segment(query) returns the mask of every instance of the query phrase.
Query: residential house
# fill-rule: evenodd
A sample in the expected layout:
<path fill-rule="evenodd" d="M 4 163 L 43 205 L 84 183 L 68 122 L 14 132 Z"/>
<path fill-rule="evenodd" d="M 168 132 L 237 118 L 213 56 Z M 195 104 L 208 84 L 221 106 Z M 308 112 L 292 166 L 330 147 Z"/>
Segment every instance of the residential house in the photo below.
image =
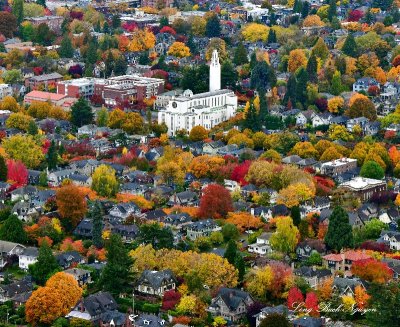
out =
<path fill-rule="evenodd" d="M 145 270 L 141 275 L 136 283 L 135 290 L 140 293 L 150 295 L 154 295 L 162 297 L 166 291 L 172 290 L 176 289 L 177 281 L 175 276 L 171 270 L 155 271 Z"/>
<path fill-rule="evenodd" d="M 312 119 L 316 114 L 315 112 L 311 110 L 306 110 L 308 111 L 302 111 L 300 112 L 295 116 L 296 120 L 296 124 L 297 126 L 306 127 L 307 123 L 310 123 Z"/>
<path fill-rule="evenodd" d="M 110 220 L 115 220 L 120 222 L 124 222 L 130 216 L 136 215 L 140 215 L 141 213 L 141 209 L 133 202 L 129 202 L 125 203 L 120 203 L 113 206 L 109 212 Z"/>
<path fill-rule="evenodd" d="M 375 78 L 367 77 L 361 77 L 363 78 L 359 78 L 353 85 L 353 92 L 359 92 L 361 91 L 368 92 L 369 87 L 374 86 L 378 87 L 379 89 L 379 84 Z"/>
<path fill-rule="evenodd" d="M 90 238 L 92 237 L 93 227 L 93 222 L 91 219 L 85 218 L 84 219 L 80 221 L 80 222 L 77 226 L 73 232 L 74 235 L 77 236 L 85 238 Z"/>
<path fill-rule="evenodd" d="M 325 326 L 325 320 L 322 318 L 312 317 L 308 316 L 304 316 L 292 320 L 291 322 L 293 325 L 293 327 L 321 327 Z"/>
<path fill-rule="evenodd" d="M 267 317 L 272 314 L 278 314 L 283 315 L 289 318 L 293 317 L 293 311 L 289 310 L 287 306 L 281 304 L 281 305 L 270 307 L 264 307 L 259 313 L 255 315 L 256 321 L 256 327 L 260 326 L 261 321 Z"/>
<path fill-rule="evenodd" d="M 3 303 L 8 301 L 12 301 L 16 296 L 27 293 L 31 293 L 33 289 L 32 282 L 26 279 L 24 279 L 12 283 L 7 285 L 0 285 L 0 302 Z"/>
<path fill-rule="evenodd" d="M 217 225 L 214 221 L 215 220 L 207 219 L 191 223 L 191 224 L 187 225 L 187 237 L 193 240 L 197 239 L 199 237 L 210 236 L 212 232 L 219 231 L 221 230 L 221 227 Z"/>
<path fill-rule="evenodd" d="M 13 206 L 12 211 L 11 209 L 12 214 L 16 215 L 20 220 L 26 222 L 30 222 L 32 221 L 39 216 L 39 210 L 35 207 L 31 201 L 26 201 L 28 202 L 18 202 Z"/>
<path fill-rule="evenodd" d="M 314 128 L 317 127 L 326 125 L 330 125 L 333 117 L 333 115 L 329 113 L 323 113 L 321 114 L 317 114 L 312 117 L 311 121 Z"/>
<path fill-rule="evenodd" d="M 76 251 L 69 251 L 57 255 L 56 258 L 57 262 L 63 269 L 67 269 L 74 266 L 85 263 L 85 259 Z"/>
<path fill-rule="evenodd" d="M 305 279 L 311 288 L 316 289 L 318 285 L 319 285 L 332 276 L 331 271 L 328 269 L 317 269 L 315 266 L 311 267 L 303 266 L 299 268 L 294 270 L 294 274 L 299 277 L 301 277 Z"/>
<path fill-rule="evenodd" d="M 69 179 L 72 174 L 73 176 L 74 172 L 72 169 L 64 169 L 62 170 L 54 171 L 49 173 L 47 179 L 48 177 L 48 183 L 52 186 L 60 186 L 63 180 L 65 179 Z"/>
<path fill-rule="evenodd" d="M 139 228 L 134 224 L 118 224 L 112 227 L 112 233 L 117 234 L 121 236 L 123 242 L 128 243 L 130 243 L 134 241 L 137 237 L 139 233 Z"/>
<path fill-rule="evenodd" d="M 165 327 L 168 323 L 163 319 L 155 315 L 142 313 L 137 317 L 133 323 L 133 327 Z"/>
<path fill-rule="evenodd" d="M 321 255 L 325 255 L 326 253 L 326 247 L 323 241 L 322 240 L 312 239 L 304 239 L 306 240 L 302 241 L 297 245 L 296 250 L 296 254 L 298 259 L 302 261 L 308 259 L 312 253 L 317 253 Z"/>
<path fill-rule="evenodd" d="M 366 126 L 370 122 L 368 118 L 362 117 L 356 117 L 358 118 L 353 118 L 348 120 L 346 123 L 346 127 L 348 131 L 352 132 L 355 126 L 359 126 L 360 127 L 362 131 L 364 131 Z"/>
<path fill-rule="evenodd" d="M 168 204 L 172 206 L 178 205 L 176 206 L 191 206 L 197 204 L 198 200 L 198 198 L 197 193 L 187 190 L 189 191 L 185 191 L 177 193 L 176 193 L 170 197 Z"/>
<path fill-rule="evenodd" d="M 302 218 L 305 218 L 308 214 L 313 213 L 318 213 L 325 209 L 329 209 L 331 204 L 329 198 L 327 197 L 321 196 L 317 196 L 312 200 L 308 201 L 302 205 L 300 206 L 300 210 Z"/>
<path fill-rule="evenodd" d="M 0 269 L 3 269 L 7 264 L 15 262 L 19 255 L 25 250 L 25 246 L 24 246 L 20 244 L 6 241 L 0 240 Z"/>
<path fill-rule="evenodd" d="M 361 280 L 357 278 L 351 278 L 335 277 L 333 282 L 332 289 L 334 292 L 338 293 L 339 296 L 350 296 L 354 297 L 355 293 L 355 288 L 356 286 L 360 286 L 365 289 L 365 286 Z"/>
<path fill-rule="evenodd" d="M 29 87 L 31 91 L 32 90 L 37 90 L 42 87 L 43 87 L 43 89 L 47 90 L 50 85 L 54 86 L 55 88 L 56 83 L 63 80 L 63 76 L 57 73 L 52 73 L 48 74 L 45 74 L 31 77 L 25 81 L 25 86 Z"/>
<path fill-rule="evenodd" d="M 381 242 L 387 244 L 391 250 L 395 250 L 396 251 L 400 250 L 400 232 L 397 231 L 383 230 L 378 240 L 376 241 Z"/>
<path fill-rule="evenodd" d="M 192 217 L 187 213 L 178 213 L 174 214 L 170 214 L 165 217 L 163 221 L 163 224 L 170 227 L 174 229 L 180 229 L 178 230 L 185 228 L 188 224 L 192 223 Z"/>
<path fill-rule="evenodd" d="M 322 257 L 324 266 L 332 270 L 332 272 L 341 271 L 346 274 L 351 275 L 351 267 L 353 263 L 359 261 L 369 259 L 372 257 L 360 251 L 351 250 L 343 253 L 335 254 L 329 254 Z"/>
<path fill-rule="evenodd" d="M 21 254 L 20 253 L 18 257 L 19 259 L 19 268 L 26 271 L 28 270 L 29 265 L 33 264 L 37 262 L 38 254 L 38 248 L 34 247 L 27 247 L 29 248 L 25 248 Z"/>
<path fill-rule="evenodd" d="M 212 299 L 211 304 L 206 311 L 210 312 L 214 316 L 220 316 L 224 318 L 227 322 L 233 323 L 238 321 L 246 315 L 248 307 L 252 305 L 254 301 L 250 294 L 244 291 L 238 289 L 228 288 L 223 287 L 219 291 L 216 297 Z"/>
<path fill-rule="evenodd" d="M 273 233 L 264 233 L 257 237 L 256 243 L 252 244 L 249 244 L 248 248 L 248 252 L 255 253 L 260 255 L 264 255 L 272 252 L 272 249 L 270 245 L 270 239 Z"/>
<path fill-rule="evenodd" d="M 72 275 L 81 287 L 92 282 L 91 279 L 91 273 L 89 270 L 77 268 L 72 268 L 64 271 L 67 274 Z"/>

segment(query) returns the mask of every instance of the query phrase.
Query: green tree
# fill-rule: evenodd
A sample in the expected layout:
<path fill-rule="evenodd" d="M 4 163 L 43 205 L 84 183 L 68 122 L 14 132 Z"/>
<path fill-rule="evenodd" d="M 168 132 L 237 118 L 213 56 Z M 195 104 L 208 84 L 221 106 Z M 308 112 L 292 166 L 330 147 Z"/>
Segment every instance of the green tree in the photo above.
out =
<path fill-rule="evenodd" d="M 104 290 L 109 292 L 116 296 L 130 288 L 130 284 L 132 280 L 132 275 L 131 268 L 133 264 L 133 260 L 129 254 L 128 249 L 124 245 L 120 236 L 116 234 L 112 234 L 106 246 L 107 256 L 106 254 L 107 263 L 102 272 L 100 279 L 100 284 Z"/>
<path fill-rule="evenodd" d="M 160 28 L 164 27 L 165 26 L 169 26 L 169 22 L 168 17 L 164 16 L 162 17 L 161 17 L 159 22 L 160 26 Z"/>
<path fill-rule="evenodd" d="M 8 171 L 7 167 L 6 162 L 3 156 L 0 156 L 0 181 L 6 181 L 7 179 L 7 175 Z"/>
<path fill-rule="evenodd" d="M 277 313 L 274 313 L 270 314 L 260 322 L 259 327 L 289 327 L 293 325 L 291 324 L 290 324 L 286 316 Z"/>
<path fill-rule="evenodd" d="M 337 8 L 336 1 L 334 0 L 330 0 L 329 3 L 328 16 L 328 20 L 330 21 L 334 20 L 332 19 L 337 16 Z"/>
<path fill-rule="evenodd" d="M 109 118 L 109 114 L 107 108 L 103 107 L 98 111 L 96 121 L 97 125 L 102 127 L 107 126 Z"/>
<path fill-rule="evenodd" d="M 245 267 L 245 263 L 243 258 L 239 251 L 236 256 L 234 265 L 238 271 L 238 279 L 239 281 L 243 281 L 245 274 L 246 270 Z"/>
<path fill-rule="evenodd" d="M 71 110 L 71 121 L 75 126 L 80 127 L 84 125 L 92 123 L 93 119 L 93 113 L 91 108 L 87 101 L 84 98 L 80 97 L 77 102 L 72 105 Z"/>
<path fill-rule="evenodd" d="M 97 53 L 98 45 L 95 39 L 93 38 L 92 38 L 89 43 L 89 45 L 86 54 L 86 63 L 89 64 L 95 64 L 97 61 L 98 57 Z"/>
<path fill-rule="evenodd" d="M 65 34 L 60 45 L 58 52 L 61 58 L 72 58 L 74 53 L 74 49 L 72 45 L 71 39 L 68 34 Z"/>
<path fill-rule="evenodd" d="M 261 129 L 260 122 L 259 114 L 258 114 L 253 102 L 252 103 L 251 101 L 250 106 L 246 114 L 244 122 L 244 128 L 247 128 L 253 131 L 258 131 Z"/>
<path fill-rule="evenodd" d="M 301 219 L 300 210 L 299 206 L 294 206 L 291 208 L 291 212 L 290 215 L 293 221 L 293 223 L 295 226 L 299 226 Z"/>
<path fill-rule="evenodd" d="M 320 265 L 322 264 L 322 260 L 321 255 L 317 252 L 312 252 L 308 259 L 307 260 L 307 265 L 312 266 L 316 265 Z"/>
<path fill-rule="evenodd" d="M 248 63 L 248 58 L 247 51 L 245 47 L 241 41 L 240 41 L 238 45 L 235 50 L 233 62 L 237 65 L 242 65 Z"/>
<path fill-rule="evenodd" d="M 358 54 L 357 45 L 355 41 L 354 37 L 352 33 L 349 33 L 344 43 L 342 48 L 342 52 L 347 55 L 355 58 Z"/>
<path fill-rule="evenodd" d="M 228 223 L 223 226 L 221 231 L 226 242 L 232 240 L 236 239 L 239 235 L 239 232 L 237 228 L 234 224 Z"/>
<path fill-rule="evenodd" d="M 126 59 L 122 56 L 119 56 L 114 62 L 114 74 L 117 76 L 126 74 L 126 73 L 128 66 Z"/>
<path fill-rule="evenodd" d="M 296 98 L 297 82 L 295 74 L 292 74 L 289 78 L 287 84 L 286 92 L 284 98 L 284 103 L 288 105 L 289 101 L 293 104 L 295 104 L 297 99 Z"/>
<path fill-rule="evenodd" d="M 235 89 L 238 79 L 238 75 L 236 70 L 231 61 L 227 60 L 225 60 L 222 65 L 221 68 L 221 87 L 224 88 Z"/>
<path fill-rule="evenodd" d="M 230 264 L 234 264 L 235 262 L 236 257 L 237 253 L 237 245 L 235 240 L 232 239 L 228 242 L 224 256 L 225 260 L 226 258 Z"/>
<path fill-rule="evenodd" d="M 154 249 L 169 248 L 173 248 L 173 236 L 172 232 L 170 228 L 164 227 L 157 223 L 153 223 L 151 224 L 144 224 L 140 226 L 139 231 L 139 236 L 138 238 L 141 243 L 147 244 L 151 244 Z"/>
<path fill-rule="evenodd" d="M 46 171 L 42 171 L 39 176 L 39 186 L 46 187 L 48 187 L 48 182 L 47 173 Z"/>
<path fill-rule="evenodd" d="M 374 161 L 366 161 L 361 168 L 360 175 L 363 177 L 377 179 L 383 179 L 385 175 L 385 173 L 383 169 L 379 164 Z"/>
<path fill-rule="evenodd" d="M 0 227 L 0 239 L 3 240 L 11 242 L 20 243 L 24 244 L 27 240 L 27 235 L 24 229 L 22 221 L 18 219 L 19 218 L 15 215 L 10 215 L 3 223 Z"/>
<path fill-rule="evenodd" d="M 109 197 L 114 197 L 119 189 L 119 183 L 115 174 L 115 170 L 111 167 L 106 165 L 101 165 L 95 169 L 92 176 L 92 189 L 102 196 Z"/>
<path fill-rule="evenodd" d="M 298 71 L 297 73 L 296 80 L 296 100 L 302 104 L 306 104 L 308 98 L 307 97 L 307 83 L 309 79 L 308 74 L 305 68 L 301 67 Z"/>
<path fill-rule="evenodd" d="M 274 29 L 270 29 L 268 36 L 267 43 L 276 43 L 277 41 L 276 33 Z"/>
<path fill-rule="evenodd" d="M 99 201 L 95 201 L 92 208 L 89 212 L 89 216 L 92 220 L 93 225 L 92 232 L 92 239 L 93 243 L 97 248 L 101 248 L 103 245 L 102 233 L 103 229 L 103 212 L 101 203 Z"/>
<path fill-rule="evenodd" d="M 219 37 L 221 33 L 221 28 L 220 21 L 217 15 L 213 15 L 207 20 L 206 25 L 206 36 L 210 38 L 215 37 Z"/>
<path fill-rule="evenodd" d="M 46 155 L 46 158 L 48 169 L 52 170 L 56 168 L 58 163 L 58 153 L 56 145 L 54 141 L 55 140 L 52 140 L 50 146 Z"/>
<path fill-rule="evenodd" d="M 327 58 L 329 55 L 329 50 L 323 39 L 320 36 L 312 49 L 312 54 L 315 54 L 315 56 L 320 58 L 323 60 L 327 59 Z"/>
<path fill-rule="evenodd" d="M 272 248 L 273 248 L 279 251 L 287 254 L 293 252 L 298 241 L 299 231 L 297 227 L 293 225 L 293 220 L 289 217 L 281 217 L 277 222 L 277 227 L 276 232 L 272 235 L 270 240 Z"/>
<path fill-rule="evenodd" d="M 22 23 L 24 16 L 23 18 L 23 14 L 24 0 L 14 0 L 12 4 L 12 13 L 13 13 L 17 20 L 18 25 L 20 25 Z"/>
<path fill-rule="evenodd" d="M 265 61 L 261 61 L 256 64 L 254 68 L 251 72 L 251 87 L 255 89 L 260 93 L 265 91 L 275 86 L 277 81 L 275 73 L 272 67 Z"/>
<path fill-rule="evenodd" d="M 259 101 L 260 108 L 259 113 L 259 118 L 261 122 L 261 123 L 265 124 L 268 120 L 269 114 L 267 101 L 266 97 L 266 93 L 264 91 L 260 91 L 258 96 L 259 96 L 260 103 Z M 259 123 L 257 123 L 256 127 L 258 127 Z"/>
<path fill-rule="evenodd" d="M 341 74 L 339 71 L 335 71 L 335 72 L 333 75 L 331 83 L 331 93 L 335 95 L 339 95 L 343 90 L 343 86 L 341 80 Z"/>
<path fill-rule="evenodd" d="M 36 4 L 40 5 L 45 8 L 46 8 L 46 0 L 36 0 Z"/>
<path fill-rule="evenodd" d="M 349 222 L 349 217 L 346 211 L 340 206 L 336 206 L 333 211 L 329 219 L 328 231 L 325 237 L 325 242 L 328 247 L 336 251 L 339 251 L 343 248 L 352 248 L 354 244 L 352 230 L 351 226 Z"/>
<path fill-rule="evenodd" d="M 29 265 L 28 270 L 31 275 L 36 282 L 40 285 L 44 285 L 45 283 L 52 275 L 61 270 L 61 268 L 58 264 L 56 259 L 52 252 L 52 251 L 47 242 L 43 242 L 39 250 L 38 258 L 36 263 Z"/>

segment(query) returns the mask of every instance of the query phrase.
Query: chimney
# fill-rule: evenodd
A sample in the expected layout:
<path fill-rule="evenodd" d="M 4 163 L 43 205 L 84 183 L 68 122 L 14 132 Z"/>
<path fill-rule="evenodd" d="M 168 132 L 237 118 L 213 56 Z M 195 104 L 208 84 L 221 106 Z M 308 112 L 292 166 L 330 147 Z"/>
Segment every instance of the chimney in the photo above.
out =
<path fill-rule="evenodd" d="M 314 264 L 312 267 L 313 272 L 314 271 L 316 271 L 316 266 Z"/>
<path fill-rule="evenodd" d="M 83 299 L 83 297 L 81 298 L 80 307 L 80 311 L 83 312 L 85 311 Z"/>
<path fill-rule="evenodd" d="M 254 208 L 251 208 L 250 211 L 251 215 L 254 216 Z"/>

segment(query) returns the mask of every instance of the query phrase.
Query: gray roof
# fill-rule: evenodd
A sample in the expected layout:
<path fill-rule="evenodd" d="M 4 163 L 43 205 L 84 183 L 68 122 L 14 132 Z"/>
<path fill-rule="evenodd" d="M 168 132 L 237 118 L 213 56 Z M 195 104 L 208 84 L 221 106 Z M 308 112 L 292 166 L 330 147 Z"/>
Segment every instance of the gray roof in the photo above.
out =
<path fill-rule="evenodd" d="M 229 308 L 231 310 L 236 310 L 239 305 L 248 298 L 251 297 L 249 293 L 238 289 L 232 288 L 228 288 L 222 287 L 224 288 L 221 288 L 216 298 L 220 297 Z"/>
<path fill-rule="evenodd" d="M 164 281 L 168 283 L 172 282 L 176 282 L 176 278 L 171 270 L 167 269 L 167 270 L 158 271 L 144 270 L 137 282 L 138 286 L 139 285 L 144 283 L 149 284 L 153 287 L 151 288 L 157 289 L 161 287 Z"/>
<path fill-rule="evenodd" d="M 64 77 L 58 73 L 49 73 L 51 74 L 46 74 L 32 77 L 31 80 L 38 81 L 36 82 L 46 81 L 52 79 L 61 79 Z"/>

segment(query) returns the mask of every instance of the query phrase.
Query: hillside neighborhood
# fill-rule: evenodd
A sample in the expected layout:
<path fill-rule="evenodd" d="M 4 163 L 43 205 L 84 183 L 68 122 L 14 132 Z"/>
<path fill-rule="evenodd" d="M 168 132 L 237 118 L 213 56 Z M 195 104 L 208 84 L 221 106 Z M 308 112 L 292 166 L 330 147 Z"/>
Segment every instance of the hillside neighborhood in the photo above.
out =
<path fill-rule="evenodd" d="M 0 1 L 0 326 L 111 327 L 245 327 L 400 327 L 400 2 L 396 0 L 208 0 L 35 0 Z"/>

